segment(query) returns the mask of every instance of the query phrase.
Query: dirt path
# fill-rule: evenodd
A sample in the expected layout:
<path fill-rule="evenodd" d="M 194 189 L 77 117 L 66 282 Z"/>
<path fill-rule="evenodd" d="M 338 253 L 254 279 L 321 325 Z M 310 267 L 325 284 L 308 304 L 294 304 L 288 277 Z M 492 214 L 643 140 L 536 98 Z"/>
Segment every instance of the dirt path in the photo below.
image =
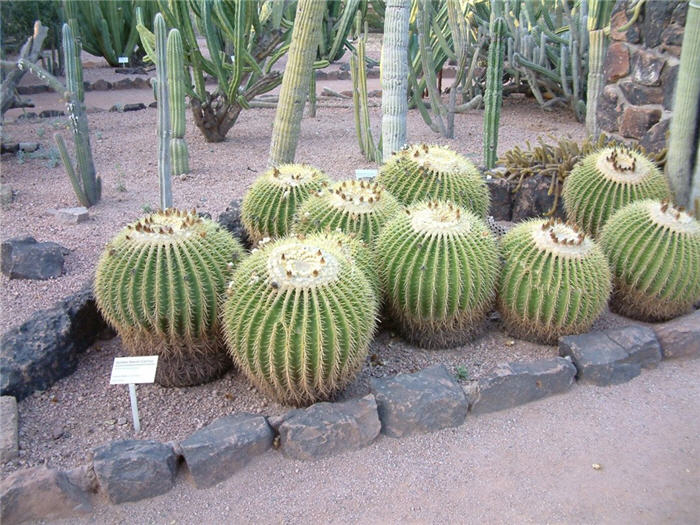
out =
<path fill-rule="evenodd" d="M 289 461 L 274 451 L 265 455 L 228 480 L 209 490 L 196 490 L 182 477 L 172 492 L 150 501 L 113 506 L 100 505 L 92 518 L 69 523 L 408 523 L 697 523 L 700 504 L 700 360 L 665 363 L 626 384 L 608 388 L 576 386 L 572 392 L 501 413 L 469 418 L 463 427 L 397 440 L 382 437 L 369 448 L 312 463 Z"/>

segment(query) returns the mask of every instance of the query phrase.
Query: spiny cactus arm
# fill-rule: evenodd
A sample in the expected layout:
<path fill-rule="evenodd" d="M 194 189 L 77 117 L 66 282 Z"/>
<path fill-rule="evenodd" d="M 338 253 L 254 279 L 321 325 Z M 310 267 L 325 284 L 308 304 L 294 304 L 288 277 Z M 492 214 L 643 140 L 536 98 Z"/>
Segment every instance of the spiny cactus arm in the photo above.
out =
<path fill-rule="evenodd" d="M 699 156 L 695 141 L 700 123 L 698 119 L 698 109 L 700 101 L 700 0 L 691 0 L 688 5 L 687 16 L 681 51 L 680 64 L 674 98 L 673 111 L 670 128 L 669 148 L 666 167 L 666 174 L 669 180 L 676 204 L 688 207 L 693 166 L 693 158 Z"/>
<path fill-rule="evenodd" d="M 17 63 L 18 68 L 22 71 L 28 71 L 48 84 L 50 88 L 60 95 L 62 99 L 66 100 L 69 96 L 64 85 L 55 77 L 39 65 L 26 59 L 20 59 Z"/>
<path fill-rule="evenodd" d="M 353 82 L 353 100 L 356 119 L 356 128 L 361 150 L 365 157 L 369 160 L 377 162 L 381 156 L 381 152 L 375 144 L 371 128 L 371 122 L 369 114 L 369 110 L 365 61 L 365 48 L 367 36 L 367 23 L 365 22 L 364 32 L 361 31 L 361 13 L 358 12 L 356 18 L 357 31 L 359 35 L 359 40 L 355 51 L 351 57 L 351 75 Z"/>
<path fill-rule="evenodd" d="M 54 136 L 55 141 L 65 169 L 75 193 L 80 203 L 85 207 L 89 207 L 90 203 L 81 185 L 81 183 L 76 174 L 62 136 L 58 132 Z"/>
<path fill-rule="evenodd" d="M 173 206 L 171 178 L 170 137 L 171 139 L 169 99 L 167 76 L 167 39 L 165 22 L 163 17 L 159 12 L 154 19 L 154 28 L 156 39 L 155 51 L 156 56 L 158 115 L 158 134 L 159 138 L 158 149 L 158 169 L 160 196 L 160 206 L 163 211 Z"/>
<path fill-rule="evenodd" d="M 186 122 L 185 115 L 185 80 L 183 56 L 182 41 L 178 29 L 172 29 L 168 35 L 167 46 L 167 71 L 170 113 L 170 120 L 172 135 L 170 142 L 170 150 L 173 175 L 177 176 L 189 172 L 189 168 L 187 144 L 184 139 Z"/>
<path fill-rule="evenodd" d="M 320 25 L 326 3 L 315 0 L 299 0 L 297 8 L 291 43 L 274 123 L 268 163 L 273 166 L 294 160 L 299 133 L 303 108 L 307 95 L 309 85 L 308 80 L 314 61 L 320 35 Z"/>
<path fill-rule="evenodd" d="M 347 38 L 352 28 L 354 19 L 359 9 L 362 14 L 367 10 L 367 0 L 348 0 L 345 4 L 341 17 L 333 29 L 335 34 L 332 44 L 328 53 L 323 55 L 327 57 L 331 62 L 340 58 L 342 46 L 348 44 Z"/>
<path fill-rule="evenodd" d="M 140 39 L 141 45 L 146 54 L 147 59 L 154 64 L 156 60 L 155 51 L 155 35 L 145 26 L 143 18 L 143 12 L 141 7 L 136 7 L 136 15 L 137 21 L 136 28 Z"/>
<path fill-rule="evenodd" d="M 499 18 L 494 21 L 488 59 L 486 89 L 484 98 L 485 102 L 484 121 L 483 127 L 484 131 L 484 160 L 487 170 L 495 167 L 497 156 L 498 131 L 500 116 L 500 108 L 502 103 L 504 43 L 505 25 L 503 18 Z"/>
<path fill-rule="evenodd" d="M 588 133 L 596 138 L 601 132 L 597 122 L 597 102 L 603 86 L 603 65 L 605 53 L 606 39 L 605 33 L 603 29 L 589 31 L 589 55 L 587 89 L 586 114 L 586 128 Z"/>
<path fill-rule="evenodd" d="M 433 55 L 429 53 L 432 48 L 429 41 L 430 29 L 431 7 L 430 0 L 420 0 L 416 23 L 419 41 L 419 51 L 423 73 L 427 88 L 432 112 L 435 117 L 433 121 L 441 134 L 446 137 L 447 130 L 445 121 L 446 117 L 446 111 L 440 100 L 440 95 L 437 88 L 437 80 L 434 67 L 431 59 Z"/>
<path fill-rule="evenodd" d="M 408 56 L 407 52 L 408 44 L 410 0 L 388 0 L 385 9 L 384 36 L 381 60 L 382 67 L 381 76 L 382 98 L 382 153 L 383 161 L 387 162 L 393 152 L 400 150 L 407 141 L 406 123 L 408 108 L 407 98 L 408 84 Z"/>

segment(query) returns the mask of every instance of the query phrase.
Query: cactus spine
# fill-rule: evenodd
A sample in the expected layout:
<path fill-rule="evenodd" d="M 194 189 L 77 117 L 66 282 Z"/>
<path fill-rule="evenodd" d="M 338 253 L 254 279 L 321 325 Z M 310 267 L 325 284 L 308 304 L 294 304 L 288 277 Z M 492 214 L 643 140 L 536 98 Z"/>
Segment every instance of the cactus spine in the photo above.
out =
<path fill-rule="evenodd" d="M 495 298 L 499 261 L 497 244 L 485 223 L 474 214 L 461 207 L 445 202 L 427 201 L 413 206 L 390 221 L 382 231 L 376 243 L 380 272 L 388 306 L 397 319 L 406 338 L 422 347 L 431 348 L 455 347 L 464 344 L 479 330 Z"/>
<path fill-rule="evenodd" d="M 301 120 L 309 86 L 309 79 L 316 54 L 321 33 L 321 22 L 326 6 L 325 2 L 317 0 L 298 0 L 287 64 L 285 68 L 273 129 L 268 162 L 270 166 L 293 162 L 299 135 Z"/>
<path fill-rule="evenodd" d="M 22 58 L 18 63 L 20 69 L 26 68 L 43 80 L 65 100 L 75 147 L 76 166 L 74 167 L 67 150 L 64 140 L 59 133 L 54 136 L 61 158 L 77 198 L 82 205 L 89 207 L 99 202 L 101 195 L 101 179 L 96 174 L 91 149 L 87 116 L 84 100 L 84 92 L 82 76 L 82 65 L 80 59 L 81 46 L 74 37 L 73 32 L 68 24 L 63 24 L 62 35 L 66 81 L 66 85 L 61 84 L 55 77 L 38 65 Z"/>
<path fill-rule="evenodd" d="M 219 330 L 219 302 L 223 296 L 234 266 L 243 255 L 243 249 L 233 236 L 212 221 L 200 218 L 195 212 L 184 212 L 172 208 L 145 217 L 127 226 L 109 242 L 97 266 L 94 288 L 97 304 L 103 316 L 119 333 L 126 348 L 134 355 L 159 354 L 159 360 L 156 381 L 167 386 L 182 386 L 196 384 L 213 379 L 230 367 L 231 363 L 223 348 Z"/>
<path fill-rule="evenodd" d="M 160 207 L 164 210 L 173 206 L 171 179 L 171 164 L 170 141 L 171 136 L 170 115 L 167 65 L 167 41 L 165 21 L 159 12 L 154 19 L 156 65 L 157 75 L 154 80 L 157 97 L 158 122 L 157 127 L 159 141 L 158 146 L 158 171 L 160 195 Z"/>
<path fill-rule="evenodd" d="M 383 162 L 388 162 L 393 152 L 400 150 L 406 142 L 406 120 L 408 109 L 407 97 L 408 81 L 408 41 L 410 10 L 411 0 L 388 0 L 386 5 L 381 62 L 382 66 L 381 75 L 382 97 L 382 150 Z"/>
<path fill-rule="evenodd" d="M 693 303 L 700 298 L 700 224 L 687 213 L 675 208 L 666 201 L 641 200 L 624 207 L 612 216 L 603 229 L 600 239 L 601 245 L 609 260 L 613 271 L 615 288 L 611 304 L 614 309 L 627 316 L 647 321 L 659 321 L 669 319 L 691 310 Z"/>
<path fill-rule="evenodd" d="M 289 237 L 266 245 L 246 259 L 234 274 L 230 294 L 225 304 L 223 318 L 225 336 L 230 353 L 239 369 L 259 388 L 282 403 L 304 405 L 329 397 L 351 381 L 364 362 L 375 327 L 377 299 L 365 275 L 338 247 L 336 241 L 326 241 L 317 237 L 304 239 Z"/>
<path fill-rule="evenodd" d="M 168 33 L 167 46 L 167 79 L 169 99 L 171 132 L 170 151 L 172 175 L 176 176 L 189 172 L 188 148 L 184 138 L 186 125 L 185 112 L 185 75 L 182 40 L 178 29 L 173 29 Z"/>
<path fill-rule="evenodd" d="M 694 158 L 699 156 L 697 139 L 700 122 L 698 109 L 700 104 L 700 0 L 691 0 L 688 5 L 687 17 L 681 51 L 680 63 L 675 91 L 670 131 L 668 156 L 666 171 L 676 204 L 688 207 L 692 210 L 696 204 L 690 197 L 693 176 Z M 700 181 L 696 178 L 694 193 L 696 197 Z M 696 216 L 700 216 L 700 211 L 695 209 Z"/>
<path fill-rule="evenodd" d="M 486 169 L 494 169 L 497 158 L 497 149 L 500 113 L 502 103 L 504 47 L 505 21 L 499 16 L 493 23 L 491 33 L 491 42 L 489 48 L 487 70 L 486 89 L 484 98 L 485 104 L 483 130 L 484 128 L 484 160 Z"/>
<path fill-rule="evenodd" d="M 514 228 L 500 239 L 504 263 L 499 290 L 498 304 L 507 330 L 515 336 L 551 344 L 555 343 L 559 336 L 580 333 L 588 330 L 605 308 L 611 291 L 611 275 L 606 258 L 600 248 L 577 227 L 553 220 L 534 219 L 524 222 Z"/>

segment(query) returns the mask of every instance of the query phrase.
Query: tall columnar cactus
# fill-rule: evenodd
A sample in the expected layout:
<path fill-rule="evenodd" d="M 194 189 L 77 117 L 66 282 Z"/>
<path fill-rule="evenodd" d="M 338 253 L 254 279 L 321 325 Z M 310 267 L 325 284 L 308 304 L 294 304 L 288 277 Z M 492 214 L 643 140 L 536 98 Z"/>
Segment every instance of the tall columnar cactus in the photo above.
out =
<path fill-rule="evenodd" d="M 387 224 L 377 240 L 376 247 L 383 287 L 390 310 L 396 317 L 406 338 L 422 347 L 431 348 L 442 348 L 462 345 L 478 332 L 495 299 L 499 268 L 499 255 L 496 241 L 483 221 L 468 210 L 445 202 L 427 201 L 410 207 Z"/>
<path fill-rule="evenodd" d="M 387 0 L 384 23 L 384 35 L 381 54 L 382 118 L 382 154 L 384 163 L 389 160 L 393 152 L 400 150 L 406 142 L 406 120 L 408 109 L 407 98 L 408 80 L 408 35 L 411 1 L 407 0 Z"/>
<path fill-rule="evenodd" d="M 484 162 L 487 169 L 494 169 L 497 157 L 497 149 L 500 113 L 502 103 L 503 81 L 503 64 L 505 48 L 504 40 L 506 27 L 504 19 L 499 17 L 494 22 L 492 26 L 487 67 L 486 89 L 484 98 L 485 106 L 483 121 Z"/>
<path fill-rule="evenodd" d="M 172 175 L 176 176 L 189 172 L 188 148 L 184 138 L 186 125 L 185 112 L 185 76 L 182 41 L 180 34 L 177 29 L 173 29 L 168 33 L 167 46 L 167 80 L 170 115 L 171 135 L 169 147 L 170 152 Z"/>
<path fill-rule="evenodd" d="M 333 232 L 337 229 L 345 233 L 355 235 L 371 246 L 385 224 L 400 211 L 400 206 L 396 200 L 389 192 L 385 191 L 376 183 L 352 180 L 338 182 L 329 188 L 322 189 L 318 194 L 310 196 L 299 208 L 293 229 L 294 233 L 303 234 L 328 230 Z"/>
<path fill-rule="evenodd" d="M 687 213 L 675 208 L 666 201 L 643 200 L 629 204 L 613 215 L 603 228 L 600 239 L 601 246 L 610 261 L 614 277 L 614 290 L 611 307 L 624 315 L 646 321 L 659 321 L 669 319 L 687 312 L 700 297 L 700 224 Z"/>
<path fill-rule="evenodd" d="M 427 199 L 446 200 L 469 209 L 482 218 L 486 216 L 490 203 L 490 194 L 485 182 L 474 165 L 469 160 L 444 146 L 420 144 L 407 147 L 398 152 L 385 164 L 381 167 L 377 180 L 380 185 L 385 188 L 404 206 Z"/>
<path fill-rule="evenodd" d="M 691 0 L 688 5 L 688 9 L 681 51 L 680 63 L 675 91 L 669 141 L 668 159 L 666 167 L 666 173 L 669 179 L 676 204 L 690 207 L 691 211 L 697 205 L 694 200 L 690 200 L 691 188 L 695 184 L 693 194 L 698 197 L 700 182 L 697 177 L 693 184 L 693 171 L 695 158 L 699 156 L 698 147 L 698 136 L 700 128 L 700 9 L 700 0 Z M 700 217 L 700 210 L 695 209 L 696 216 Z"/>
<path fill-rule="evenodd" d="M 131 355 L 159 355 L 156 381 L 165 386 L 185 386 L 212 380 L 228 369 L 231 363 L 223 347 L 219 329 L 219 307 L 234 267 L 244 254 L 243 249 L 233 236 L 213 222 L 199 217 L 195 212 L 184 212 L 172 208 L 145 217 L 127 226 L 109 242 L 98 263 L 94 286 L 97 305 L 104 318 L 115 328 Z"/>
<path fill-rule="evenodd" d="M 268 164 L 272 166 L 294 162 L 304 105 L 307 97 L 310 76 L 315 58 L 321 33 L 321 23 L 326 3 L 318 0 L 298 0 L 293 32 L 279 98 L 272 134 Z"/>
<path fill-rule="evenodd" d="M 611 290 L 611 273 L 605 256 L 595 242 L 576 227 L 552 220 L 535 219 L 521 223 L 501 238 L 501 246 L 504 259 L 504 266 L 500 282 L 498 304 L 507 331 L 516 336 L 551 344 L 555 343 L 559 336 L 586 332 L 605 309 Z"/>
<path fill-rule="evenodd" d="M 62 96 L 65 100 L 75 147 L 76 166 L 74 167 L 67 150 L 64 140 L 60 134 L 55 134 L 54 137 L 65 168 L 79 202 L 84 206 L 89 207 L 99 202 L 101 195 L 101 180 L 96 174 L 91 150 L 88 123 L 84 97 L 82 66 L 80 59 L 81 47 L 74 37 L 73 32 L 68 24 L 64 24 L 62 30 L 66 85 L 61 84 L 58 80 L 39 65 L 23 59 L 18 62 L 20 69 L 27 69 L 40 78 L 48 83 L 50 87 Z"/>
<path fill-rule="evenodd" d="M 588 233 L 595 236 L 613 213 L 630 202 L 645 199 L 662 199 L 670 197 L 670 192 L 665 178 L 655 165 L 641 153 L 622 147 L 613 146 L 604 148 L 588 155 L 576 164 L 564 183 L 562 194 L 568 220 L 576 223 Z"/>
<path fill-rule="evenodd" d="M 287 235 L 290 231 L 295 214 L 299 206 L 312 194 L 321 190 L 323 183 L 329 180 L 323 172 L 310 166 L 297 164 L 285 164 L 268 170 L 256 180 L 244 197 L 241 206 L 241 220 L 251 241 L 255 243 L 266 237 L 276 238 Z"/>
<path fill-rule="evenodd" d="M 223 317 L 224 331 L 229 351 L 239 369 L 259 388 L 282 403 L 304 405 L 327 398 L 351 382 L 365 360 L 374 329 L 378 307 L 376 297 L 368 280 L 358 266 L 333 242 L 318 236 L 302 240 L 292 236 L 266 245 L 246 259 L 233 276 L 230 295 L 225 304 Z"/>
<path fill-rule="evenodd" d="M 597 120 L 597 101 L 604 85 L 603 68 L 607 44 L 607 38 L 605 34 L 606 28 L 609 24 L 614 2 L 613 0 L 589 0 L 589 11 L 587 24 L 589 37 L 588 56 L 588 68 L 586 102 L 586 128 L 589 134 L 597 138 L 600 132 Z"/>
<path fill-rule="evenodd" d="M 162 16 L 159 12 L 154 19 L 156 66 L 156 78 L 152 80 L 156 94 L 158 109 L 157 127 L 158 139 L 158 171 L 160 195 L 160 207 L 164 210 L 173 206 L 173 201 L 171 179 L 171 152 L 170 147 L 171 139 L 170 106 L 168 82 L 167 45 L 166 26 Z"/>

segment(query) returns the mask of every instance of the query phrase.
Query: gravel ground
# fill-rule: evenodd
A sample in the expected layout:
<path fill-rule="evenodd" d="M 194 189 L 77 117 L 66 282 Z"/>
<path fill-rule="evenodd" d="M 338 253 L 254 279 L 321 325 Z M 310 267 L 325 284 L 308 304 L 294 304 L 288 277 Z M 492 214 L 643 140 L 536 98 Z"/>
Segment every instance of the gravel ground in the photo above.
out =
<path fill-rule="evenodd" d="M 624 524 L 698 523 L 700 504 L 700 360 L 662 362 L 657 370 L 647 371 L 630 382 L 609 388 L 576 385 L 571 392 L 507 411 L 469 418 L 461 427 L 397 440 L 381 437 L 369 447 L 311 463 L 285 459 L 279 452 L 269 452 L 223 483 L 206 490 L 196 490 L 183 475 L 171 492 L 147 501 L 111 506 L 101 501 L 90 518 L 65 520 L 57 523 L 90 524 L 284 523 L 381 524 L 393 523 L 470 524 L 513 523 Z"/>

